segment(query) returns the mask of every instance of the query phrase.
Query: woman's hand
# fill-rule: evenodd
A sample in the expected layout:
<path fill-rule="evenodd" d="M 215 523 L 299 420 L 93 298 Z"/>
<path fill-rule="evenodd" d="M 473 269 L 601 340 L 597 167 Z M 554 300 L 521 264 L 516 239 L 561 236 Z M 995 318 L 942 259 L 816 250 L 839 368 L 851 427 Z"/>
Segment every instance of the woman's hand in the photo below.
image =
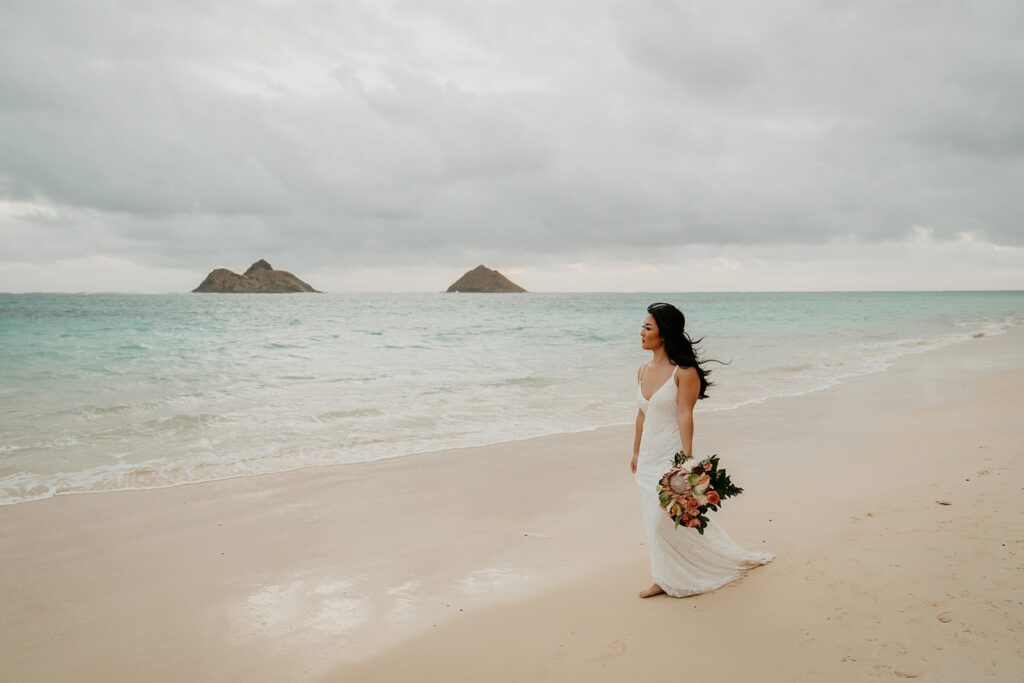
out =
<path fill-rule="evenodd" d="M 637 470 L 638 460 L 638 454 L 634 454 L 631 461 L 631 471 L 635 474 Z"/>

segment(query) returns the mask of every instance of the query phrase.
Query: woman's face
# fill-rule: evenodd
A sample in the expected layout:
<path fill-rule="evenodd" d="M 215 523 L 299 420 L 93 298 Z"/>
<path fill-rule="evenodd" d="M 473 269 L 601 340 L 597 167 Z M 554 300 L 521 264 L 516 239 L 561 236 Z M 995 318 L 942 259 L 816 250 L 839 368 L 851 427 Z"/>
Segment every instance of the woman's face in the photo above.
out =
<path fill-rule="evenodd" d="M 663 345 L 663 342 L 656 322 L 652 315 L 648 314 L 642 326 L 641 331 L 642 348 L 646 350 L 653 350 Z"/>

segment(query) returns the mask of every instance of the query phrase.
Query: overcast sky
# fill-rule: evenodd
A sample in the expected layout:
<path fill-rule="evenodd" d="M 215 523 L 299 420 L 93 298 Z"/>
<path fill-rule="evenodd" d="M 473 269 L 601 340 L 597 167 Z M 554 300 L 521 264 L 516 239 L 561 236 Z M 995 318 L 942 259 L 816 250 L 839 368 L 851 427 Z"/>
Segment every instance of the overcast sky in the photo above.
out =
<path fill-rule="evenodd" d="M 242 271 L 260 257 L 326 291 L 437 291 L 480 262 L 499 269 L 530 290 L 622 291 L 1024 288 L 1024 3 L 1019 0 L 657 2 L 585 0 L 574 2 L 239 0 L 4 0 L 0 5 L 0 291 L 188 291 L 216 266 Z"/>

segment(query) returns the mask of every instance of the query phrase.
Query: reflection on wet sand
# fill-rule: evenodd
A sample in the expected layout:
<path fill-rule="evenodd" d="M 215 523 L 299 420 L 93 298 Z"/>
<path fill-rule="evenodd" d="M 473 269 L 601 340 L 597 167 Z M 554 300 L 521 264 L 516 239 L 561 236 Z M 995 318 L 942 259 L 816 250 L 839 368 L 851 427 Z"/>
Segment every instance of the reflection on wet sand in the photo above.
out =
<path fill-rule="evenodd" d="M 302 572 L 255 586 L 229 607 L 229 637 L 233 645 L 260 643 L 260 647 L 275 651 L 294 651 L 298 645 L 325 647 L 349 660 L 358 660 L 383 651 L 404 639 L 437 626 L 443 620 L 476 606 L 493 603 L 496 595 L 511 600 L 526 595 L 537 581 L 537 572 L 521 567 L 496 566 L 474 569 L 459 578 L 436 577 L 432 582 L 416 576 L 399 577 L 389 588 L 379 590 L 381 577 L 328 575 Z M 379 592 L 368 594 L 368 588 L 376 585 Z"/>

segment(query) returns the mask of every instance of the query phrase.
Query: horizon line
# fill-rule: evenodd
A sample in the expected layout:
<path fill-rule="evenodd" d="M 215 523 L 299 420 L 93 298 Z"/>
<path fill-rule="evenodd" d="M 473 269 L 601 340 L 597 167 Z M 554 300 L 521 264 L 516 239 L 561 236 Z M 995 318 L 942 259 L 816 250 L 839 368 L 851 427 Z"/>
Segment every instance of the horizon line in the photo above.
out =
<path fill-rule="evenodd" d="M 230 296 L 241 295 L 263 296 L 269 294 L 425 294 L 466 295 L 487 294 L 500 295 L 545 294 L 743 294 L 759 294 L 868 293 L 956 293 L 967 292 L 990 293 L 1023 293 L 1024 289 L 992 289 L 978 288 L 976 289 L 843 289 L 805 290 L 801 289 L 759 290 L 563 290 L 552 290 L 517 292 L 449 292 L 442 290 L 353 290 L 305 292 L 270 292 L 266 293 L 244 292 L 209 292 L 175 291 L 149 292 L 140 291 L 80 290 L 75 291 L 61 290 L 1 291 L 0 295 L 57 294 L 78 295 L 139 295 L 158 296 L 192 294 L 204 295 L 217 294 Z"/>

